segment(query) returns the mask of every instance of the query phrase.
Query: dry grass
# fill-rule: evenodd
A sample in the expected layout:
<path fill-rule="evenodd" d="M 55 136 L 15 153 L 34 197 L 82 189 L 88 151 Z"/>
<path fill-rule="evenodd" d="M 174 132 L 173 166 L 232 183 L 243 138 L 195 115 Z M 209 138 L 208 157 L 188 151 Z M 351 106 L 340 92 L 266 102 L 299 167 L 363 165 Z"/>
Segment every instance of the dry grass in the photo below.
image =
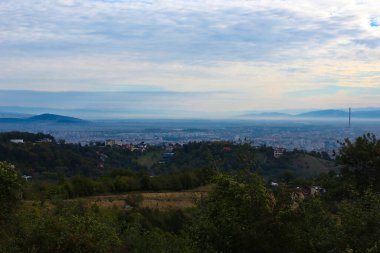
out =
<path fill-rule="evenodd" d="M 114 207 L 125 208 L 123 207 L 127 204 L 125 200 L 132 196 L 130 195 L 136 194 L 140 194 L 142 197 L 142 201 L 139 206 L 145 208 L 170 209 L 179 209 L 192 208 L 196 206 L 196 201 L 206 194 L 206 192 L 196 191 L 193 192 L 189 191 L 184 192 L 157 192 L 133 193 L 118 195 L 95 196 L 82 199 L 89 204 L 95 204 L 101 207 L 109 208 Z"/>
<path fill-rule="evenodd" d="M 196 207 L 196 202 L 200 199 L 207 194 L 206 188 L 198 188 L 191 191 L 173 192 L 151 192 L 133 193 L 114 195 L 103 195 L 74 199 L 64 200 L 68 202 L 80 201 L 89 206 L 95 204 L 100 207 L 107 208 L 111 208 L 115 207 L 124 209 L 127 203 L 125 199 L 133 199 L 133 195 L 140 195 L 142 199 L 139 206 L 143 208 L 162 209 L 183 209 L 192 208 Z M 27 200 L 23 202 L 26 205 L 33 205 L 39 203 L 39 201 Z M 44 205 L 53 206 L 48 200 Z"/>
<path fill-rule="evenodd" d="M 164 193 L 142 193 L 143 199 L 141 207 L 151 208 L 166 209 L 177 209 L 192 208 L 196 206 L 196 201 L 202 196 L 202 192 L 168 192 Z"/>

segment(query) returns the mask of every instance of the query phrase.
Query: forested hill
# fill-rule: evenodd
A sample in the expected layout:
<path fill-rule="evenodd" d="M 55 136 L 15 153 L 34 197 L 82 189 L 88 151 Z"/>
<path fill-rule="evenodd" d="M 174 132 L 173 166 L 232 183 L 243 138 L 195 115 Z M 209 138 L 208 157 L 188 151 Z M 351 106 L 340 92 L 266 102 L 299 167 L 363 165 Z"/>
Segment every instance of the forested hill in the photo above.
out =
<path fill-rule="evenodd" d="M 172 169 L 210 167 L 214 168 L 220 171 L 233 171 L 245 169 L 256 172 L 268 178 L 278 178 L 286 175 L 294 177 L 310 177 L 329 172 L 331 170 L 337 170 L 336 163 L 330 159 L 327 153 L 317 153 L 315 152 L 309 153 L 297 150 L 289 151 L 285 151 L 284 154 L 277 158 L 274 157 L 274 148 L 264 146 L 260 147 L 252 147 L 248 144 L 235 144 L 228 142 L 194 142 L 183 145 L 180 149 L 177 149 L 172 161 L 168 166 Z"/>
<path fill-rule="evenodd" d="M 72 252 L 114 253 L 129 252 L 160 253 L 164 252 L 211 253 L 243 253 L 252 252 L 273 253 L 292 252 L 297 253 L 358 252 L 379 252 L 380 225 L 380 141 L 372 135 L 366 135 L 353 142 L 347 139 L 338 153 L 337 159 L 342 166 L 339 174 L 329 173 L 303 181 L 283 182 L 268 185 L 257 173 L 241 170 L 237 173 L 221 173 L 207 174 L 213 170 L 192 170 L 185 172 L 175 172 L 160 176 L 132 173 L 124 169 L 108 171 L 99 179 L 93 180 L 78 176 L 58 182 L 31 180 L 24 180 L 12 164 L 0 161 L 0 252 L 18 253 L 23 252 L 59 253 Z M 238 154 L 243 167 L 252 165 L 250 145 L 234 145 L 226 143 L 191 143 L 173 150 L 179 155 L 170 164 L 180 163 L 179 158 L 193 153 L 200 148 L 219 170 L 227 169 L 223 161 Z M 177 206 L 176 210 L 168 206 L 159 208 L 157 198 L 164 198 L 167 203 L 183 197 L 191 195 L 195 204 L 188 206 Z M 183 192 L 141 193 L 135 191 L 153 191 L 168 189 L 169 185 L 169 190 L 194 189 Z M 108 193 L 119 193 L 124 191 L 134 191 L 133 193 L 117 195 L 124 199 L 115 200 Z M 142 161 L 149 166 L 148 158 L 156 159 L 144 153 Z M 194 190 L 195 183 L 208 185 Z M 252 151 L 264 153 L 271 148 Z M 97 195 L 89 198 L 76 198 L 90 195 Z M 299 156 L 299 151 L 288 154 Z M 145 200 L 148 193 L 152 198 Z M 200 160 L 193 163 L 201 165 Z M 213 158 L 222 158 L 219 162 Z"/>
<path fill-rule="evenodd" d="M 137 171 L 145 168 L 139 165 L 136 161 L 140 153 L 117 148 L 112 148 L 98 145 L 88 146 L 82 146 L 79 144 L 67 144 L 62 140 L 56 141 L 51 135 L 26 133 L 22 132 L 8 132 L 6 133 L 0 133 L 0 161 L 5 161 L 14 164 L 22 173 L 43 179 L 53 179 L 57 177 L 57 173 L 63 173 L 67 177 L 82 175 L 94 178 L 100 176 L 107 170 L 118 168 L 123 168 Z M 23 140 L 23 143 L 13 143 L 12 140 Z"/>
<path fill-rule="evenodd" d="M 151 146 L 142 152 L 141 150 L 132 151 L 124 146 L 115 145 L 110 147 L 100 143 L 89 146 L 82 146 L 78 144 L 66 144 L 62 141 L 57 142 L 53 137 L 49 135 L 18 132 L 0 133 L 0 161 L 6 161 L 15 165 L 24 174 L 43 179 L 57 179 L 59 173 L 63 173 L 65 177 L 71 177 L 79 175 L 95 178 L 102 176 L 105 172 L 117 169 L 126 169 L 137 172 L 145 172 L 155 176 L 174 172 L 207 168 L 219 171 L 231 172 L 246 169 L 257 172 L 269 179 L 281 178 L 285 175 L 289 177 L 309 177 L 335 170 L 335 162 L 330 161 L 327 154 L 307 153 L 300 151 L 288 151 L 278 158 L 274 158 L 274 150 L 270 147 L 264 147 L 254 148 L 247 144 L 235 144 L 228 142 L 199 142 L 189 143 L 182 146 L 178 145 L 170 147 L 172 151 L 168 152 L 168 147 L 160 146 Z M 24 143 L 12 143 L 11 139 L 23 139 Z M 165 157 L 168 153 L 170 157 Z"/>

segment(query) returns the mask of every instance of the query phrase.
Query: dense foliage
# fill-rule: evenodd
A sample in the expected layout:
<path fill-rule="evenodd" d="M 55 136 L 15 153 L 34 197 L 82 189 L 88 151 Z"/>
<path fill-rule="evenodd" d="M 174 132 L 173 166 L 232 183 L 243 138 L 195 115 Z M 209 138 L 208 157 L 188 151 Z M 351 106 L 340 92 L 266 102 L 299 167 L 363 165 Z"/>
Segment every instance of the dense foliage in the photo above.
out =
<path fill-rule="evenodd" d="M 76 176 L 68 179 L 62 178 L 58 183 L 49 181 L 30 181 L 24 188 L 24 194 L 26 199 L 64 199 L 104 194 L 114 194 L 138 191 L 175 191 L 192 189 L 204 185 L 208 183 L 210 179 L 215 173 L 213 170 L 205 168 L 203 169 L 178 171 L 163 175 L 153 176 L 143 172 L 138 173 L 127 170 L 111 170 L 96 180 L 82 176 Z"/>
<path fill-rule="evenodd" d="M 114 148 L 97 145 L 91 145 L 83 146 L 79 144 L 67 144 L 61 140 L 56 142 L 52 136 L 41 134 L 33 134 L 20 132 L 0 133 L 0 161 L 6 161 L 15 165 L 25 174 L 31 175 L 36 178 L 57 180 L 59 174 L 69 177 L 80 175 L 95 178 L 103 174 L 103 172 L 109 169 L 126 168 L 137 171 L 147 169 L 137 163 L 137 158 L 142 154 L 139 152 L 133 152 L 120 148 Z M 10 139 L 23 139 L 25 143 L 19 144 L 11 143 Z"/>
<path fill-rule="evenodd" d="M 22 181 L 16 167 L 8 163 L 0 163 L 0 206 L 2 210 L 0 233 L 0 252 L 172 252 L 292 252 L 296 253 L 300 252 L 380 252 L 380 198 L 377 183 L 379 179 L 379 142 L 373 135 L 366 135 L 353 142 L 348 140 L 343 145 L 338 157 L 343 170 L 338 174 L 333 171 L 329 173 L 305 180 L 284 180 L 277 186 L 268 186 L 262 177 L 250 169 L 252 159 L 242 149 L 240 153 L 241 169 L 235 173 L 227 173 L 213 169 L 198 169 L 199 176 L 196 180 L 212 183 L 207 194 L 198 200 L 196 208 L 180 210 L 160 209 L 147 209 L 138 207 L 138 199 L 133 209 L 103 208 L 96 205 L 89 205 L 77 200 L 62 200 L 52 193 L 51 201 L 44 201 L 45 197 L 33 196 L 34 201 L 22 201 L 20 192 L 27 193 L 33 183 Z M 182 173 L 191 173 L 198 170 L 180 171 L 165 175 L 153 177 L 125 170 L 114 170 L 104 174 L 96 180 L 84 177 L 75 177 L 52 183 L 62 188 L 72 188 L 74 193 L 80 195 L 92 195 L 88 191 L 94 187 L 103 187 L 109 183 L 115 187 L 117 180 L 124 181 L 119 185 L 130 186 L 139 183 L 141 187 L 152 187 L 152 180 L 164 180 L 175 174 L 181 182 Z M 305 187 L 314 185 L 327 190 L 315 193 L 303 191 Z M 188 180 L 183 179 L 182 186 Z"/>
<path fill-rule="evenodd" d="M 14 207 L 18 205 L 19 202 L 22 198 L 22 182 L 19 173 L 16 171 L 14 166 L 5 162 L 0 162 L 0 226 L 2 222 L 11 212 Z"/>
<path fill-rule="evenodd" d="M 218 142 L 190 142 L 175 150 L 175 155 L 171 161 L 163 168 L 159 166 L 153 168 L 159 171 L 167 169 L 171 170 L 194 169 L 206 167 L 215 169 L 221 172 L 231 172 L 238 171 L 242 169 L 247 169 L 253 172 L 257 172 L 267 178 L 279 178 L 286 174 L 292 174 L 293 177 L 308 177 L 318 175 L 324 170 L 334 169 L 335 164 L 329 160 L 331 160 L 328 154 L 324 152 L 320 153 L 314 151 L 309 153 L 298 150 L 289 150 L 282 156 L 278 158 L 274 158 L 274 149 L 271 147 L 263 146 L 255 147 L 248 143 L 243 144 L 239 144 L 223 141 Z M 317 161 L 321 163 L 321 166 L 317 167 L 312 170 L 310 162 Z"/>
<path fill-rule="evenodd" d="M 347 177 L 352 177 L 357 184 L 358 188 L 366 189 L 369 185 L 373 187 L 378 191 L 380 191 L 380 141 L 375 136 L 371 134 L 367 134 L 357 138 L 355 142 L 353 142 L 348 139 L 344 142 L 340 154 L 339 158 L 344 166 L 342 173 Z"/>
<path fill-rule="evenodd" d="M 266 177 L 280 177 L 287 172 L 296 177 L 302 176 L 307 177 L 319 174 L 322 170 L 332 169 L 334 164 L 325 162 L 329 159 L 328 154 L 312 152 L 308 154 L 302 151 L 289 151 L 283 156 L 279 158 L 273 158 L 274 151 L 272 147 L 253 147 L 249 144 L 236 144 L 224 141 L 216 142 L 191 142 L 182 146 L 174 145 L 173 156 L 163 162 L 159 159 L 166 153 L 164 146 L 150 146 L 144 153 L 138 150 L 132 151 L 120 146 L 104 146 L 104 143 L 92 143 L 92 145 L 68 144 L 61 140 L 57 142 L 51 135 L 11 132 L 9 133 L 0 133 L 0 161 L 6 161 L 15 165 L 24 174 L 30 175 L 37 179 L 60 180 L 64 177 L 71 177 L 81 175 L 95 179 L 100 177 L 111 170 L 120 169 L 126 169 L 137 172 L 145 171 L 151 175 L 160 175 L 178 171 L 208 168 L 220 171 L 228 172 L 246 169 L 257 172 Z M 318 159 L 325 164 L 320 168 L 316 168 L 313 172 L 310 168 L 310 160 Z M 24 144 L 16 144 L 11 142 L 12 139 L 24 139 Z M 298 159 L 303 161 L 297 163 Z"/>

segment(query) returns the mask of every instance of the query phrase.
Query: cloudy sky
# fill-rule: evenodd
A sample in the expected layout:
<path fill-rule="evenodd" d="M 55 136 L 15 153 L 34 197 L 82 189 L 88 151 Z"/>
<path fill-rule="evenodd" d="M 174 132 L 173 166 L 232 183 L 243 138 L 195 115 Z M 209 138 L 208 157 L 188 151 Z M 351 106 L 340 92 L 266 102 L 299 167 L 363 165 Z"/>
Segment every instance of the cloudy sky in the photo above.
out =
<path fill-rule="evenodd" d="M 37 0 L 0 0 L 0 109 L 25 108 L 61 110 L 81 112 L 85 118 L 86 113 L 98 111 L 102 116 L 129 117 L 227 117 L 250 111 L 270 111 L 357 107 L 380 107 L 380 2 L 375 0 L 197 0 Z"/>

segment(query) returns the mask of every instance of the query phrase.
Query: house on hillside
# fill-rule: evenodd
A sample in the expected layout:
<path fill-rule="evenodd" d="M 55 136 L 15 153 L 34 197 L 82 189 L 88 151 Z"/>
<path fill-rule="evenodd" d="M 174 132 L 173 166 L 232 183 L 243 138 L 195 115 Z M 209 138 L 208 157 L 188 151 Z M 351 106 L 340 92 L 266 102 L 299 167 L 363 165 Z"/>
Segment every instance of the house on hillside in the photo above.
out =
<path fill-rule="evenodd" d="M 48 138 L 45 138 L 41 139 L 35 142 L 40 143 L 51 143 L 52 141 L 52 139 Z"/>
<path fill-rule="evenodd" d="M 148 145 L 144 142 L 142 142 L 138 144 L 137 147 L 139 150 L 139 151 L 144 152 L 148 149 Z"/>
<path fill-rule="evenodd" d="M 270 182 L 270 186 L 273 187 L 277 187 L 280 185 L 276 182 L 272 182 L 274 181 Z"/>
<path fill-rule="evenodd" d="M 326 193 L 326 189 L 321 187 L 322 186 L 305 186 L 301 187 L 296 187 L 296 191 L 299 192 L 303 192 L 301 193 L 305 196 L 309 195 L 313 196 L 317 195 L 321 195 L 325 193 Z"/>
<path fill-rule="evenodd" d="M 116 140 L 112 140 L 110 139 L 105 141 L 105 146 L 110 146 L 111 147 L 115 145 L 116 145 Z"/>
<path fill-rule="evenodd" d="M 326 189 L 323 188 L 319 186 L 311 186 L 310 189 L 310 194 L 313 195 L 320 195 L 326 193 Z"/>
<path fill-rule="evenodd" d="M 20 144 L 24 143 L 24 140 L 22 139 L 11 139 L 10 141 L 11 143 Z"/>
<path fill-rule="evenodd" d="M 279 158 L 284 155 L 284 154 L 286 151 L 286 149 L 284 148 L 275 148 L 274 151 L 274 158 Z"/>
<path fill-rule="evenodd" d="M 24 175 L 21 177 L 27 181 L 32 178 L 32 176 Z"/>
<path fill-rule="evenodd" d="M 169 145 L 165 147 L 165 151 L 168 152 L 173 152 L 174 148 L 174 145 L 173 144 L 169 144 Z"/>

